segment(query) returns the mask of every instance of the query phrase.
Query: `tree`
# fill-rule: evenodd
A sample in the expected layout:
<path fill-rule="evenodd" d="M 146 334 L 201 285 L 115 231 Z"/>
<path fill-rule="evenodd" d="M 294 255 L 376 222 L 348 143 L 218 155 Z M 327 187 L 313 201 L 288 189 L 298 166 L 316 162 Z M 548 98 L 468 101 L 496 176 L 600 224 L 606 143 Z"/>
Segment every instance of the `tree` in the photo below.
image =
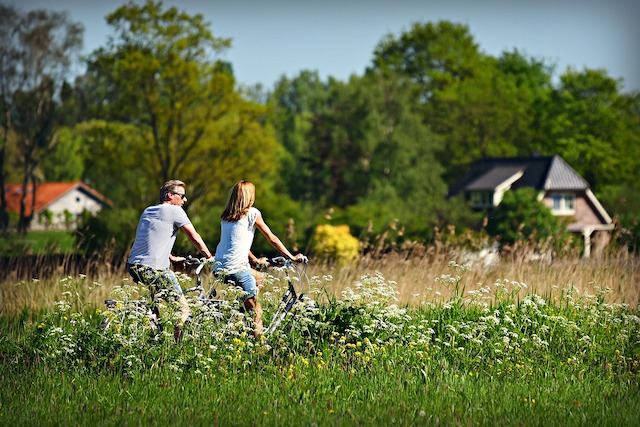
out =
<path fill-rule="evenodd" d="M 43 155 L 52 150 L 56 142 L 55 129 L 59 119 L 56 110 L 56 104 L 70 64 L 81 47 L 83 29 L 80 24 L 71 22 L 66 13 L 50 12 L 38 10 L 22 14 L 13 9 L 0 5 L 0 37 L 2 42 L 0 50 L 0 88 L 4 132 L 0 149 L 0 217 L 3 231 L 8 227 L 4 189 L 4 179 L 6 175 L 4 156 L 9 138 L 13 135 L 19 148 L 22 171 L 22 196 L 20 204 L 20 220 L 18 226 L 19 232 L 26 232 L 30 218 L 26 216 L 26 198 L 29 185 L 33 185 L 32 204 L 36 201 L 36 177 L 37 169 Z"/>
<path fill-rule="evenodd" d="M 397 72 L 410 78 L 414 83 L 422 105 L 423 120 L 445 143 L 438 155 L 438 161 L 446 168 L 445 179 L 450 185 L 454 183 L 472 162 L 483 157 L 530 155 L 545 138 L 541 136 L 541 120 L 544 116 L 545 106 L 551 90 L 551 68 L 540 61 L 526 58 L 517 51 L 505 53 L 498 59 L 481 54 L 469 31 L 468 27 L 446 21 L 435 23 L 417 23 L 397 37 L 387 36 L 376 48 L 372 68 L 385 73 Z"/>
<path fill-rule="evenodd" d="M 564 226 L 558 217 L 554 216 L 549 208 L 537 199 L 537 192 L 532 188 L 522 188 L 517 190 L 506 192 L 500 204 L 490 213 L 487 228 L 487 232 L 491 235 L 499 237 L 501 243 L 510 245 L 518 241 L 533 239 L 537 242 L 560 235 L 564 232 Z"/>
<path fill-rule="evenodd" d="M 501 157 L 528 156 L 540 150 L 541 145 L 546 142 L 546 132 L 549 128 L 546 112 L 552 88 L 550 68 L 542 62 L 527 58 L 516 52 L 505 53 L 497 60 L 489 57 L 477 62 L 473 75 L 467 79 L 455 82 L 446 88 L 435 93 L 431 102 L 424 108 L 434 131 L 446 139 L 447 144 L 439 159 L 447 170 L 447 182 L 456 182 L 472 162 L 485 157 Z"/>
<path fill-rule="evenodd" d="M 585 70 L 579 73 L 570 69 L 561 76 L 560 86 L 554 91 L 550 110 L 552 114 L 551 123 L 551 130 L 545 151 L 560 154 L 569 163 L 589 182 L 597 193 L 602 185 L 614 185 L 637 182 L 637 175 L 640 164 L 640 104 L 638 95 L 624 95 L 620 93 L 620 81 L 608 77 L 604 70 Z"/>
<path fill-rule="evenodd" d="M 446 21 L 441 21 L 437 23 L 414 23 L 409 31 L 405 31 L 397 38 L 390 34 L 384 37 L 374 50 L 374 56 L 371 69 L 393 74 L 399 74 L 409 77 L 416 83 L 422 102 L 428 102 L 436 91 L 441 91 L 453 83 L 467 79 L 473 75 L 477 62 L 481 60 L 482 56 L 467 26 Z"/>
<path fill-rule="evenodd" d="M 142 7 L 131 3 L 119 8 L 106 18 L 116 33 L 105 48 L 98 49 L 90 56 L 87 79 L 82 82 L 84 93 L 95 91 L 102 101 L 92 106 L 95 117 L 105 121 L 98 124 L 99 132 L 118 133 L 128 126 L 129 140 L 93 140 L 104 159 L 96 159 L 106 167 L 105 160 L 113 161 L 110 172 L 115 178 L 123 159 L 115 154 L 122 153 L 136 162 L 133 172 L 143 194 L 155 194 L 160 182 L 176 177 L 189 183 L 190 201 L 201 200 L 210 205 L 224 199 L 231 184 L 241 178 L 248 178 L 259 182 L 274 171 L 277 144 L 269 129 L 263 125 L 266 107 L 246 101 L 234 88 L 234 79 L 229 65 L 214 58 L 231 44 L 228 39 L 214 37 L 200 14 L 191 16 L 174 8 L 163 10 L 160 2 L 147 1 Z M 131 206 L 132 202 L 124 199 L 125 206 Z"/>
<path fill-rule="evenodd" d="M 311 141 L 310 134 L 313 118 L 317 115 L 325 113 L 329 110 L 332 83 L 322 82 L 317 72 L 302 70 L 299 75 L 291 79 L 283 77 L 275 84 L 274 90 L 270 93 L 267 102 L 271 111 L 268 118 L 284 148 L 280 154 L 281 171 L 279 175 L 282 189 L 295 200 L 304 201 L 310 203 L 318 203 L 317 196 L 313 191 L 311 184 L 315 178 L 313 172 L 310 168 L 311 162 L 310 155 Z"/>
<path fill-rule="evenodd" d="M 413 231 L 424 228 L 434 219 L 434 208 L 442 202 L 446 190 L 440 175 L 442 171 L 434 160 L 439 141 L 422 122 L 413 86 L 409 79 L 372 71 L 363 77 L 354 76 L 346 83 L 331 80 L 323 85 L 311 74 L 303 74 L 290 82 L 281 81 L 276 92 L 276 106 L 289 125 L 280 125 L 289 147 L 288 154 L 298 172 L 290 186 L 303 189 L 297 193 L 305 202 L 314 204 L 318 211 L 330 208 L 348 211 L 352 224 L 361 230 L 373 219 L 378 230 L 396 218 L 409 225 Z"/>

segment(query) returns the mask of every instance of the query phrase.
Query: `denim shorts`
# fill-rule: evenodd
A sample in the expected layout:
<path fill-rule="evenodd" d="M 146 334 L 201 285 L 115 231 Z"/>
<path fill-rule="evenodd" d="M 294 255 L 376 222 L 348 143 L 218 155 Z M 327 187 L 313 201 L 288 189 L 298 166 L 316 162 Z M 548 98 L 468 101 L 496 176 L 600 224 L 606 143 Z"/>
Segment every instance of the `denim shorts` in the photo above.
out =
<path fill-rule="evenodd" d="M 130 274 L 134 281 L 148 286 L 153 295 L 163 292 L 172 294 L 176 299 L 183 295 L 183 293 L 175 273 L 170 269 L 160 270 L 139 264 L 128 264 L 128 269 Z"/>
<path fill-rule="evenodd" d="M 223 271 L 225 270 L 219 270 L 215 272 L 216 275 L 222 278 L 227 282 L 231 283 L 242 288 L 245 293 L 243 299 L 248 299 L 257 296 L 257 284 L 255 279 L 252 274 L 250 269 L 249 269 L 230 274 Z"/>

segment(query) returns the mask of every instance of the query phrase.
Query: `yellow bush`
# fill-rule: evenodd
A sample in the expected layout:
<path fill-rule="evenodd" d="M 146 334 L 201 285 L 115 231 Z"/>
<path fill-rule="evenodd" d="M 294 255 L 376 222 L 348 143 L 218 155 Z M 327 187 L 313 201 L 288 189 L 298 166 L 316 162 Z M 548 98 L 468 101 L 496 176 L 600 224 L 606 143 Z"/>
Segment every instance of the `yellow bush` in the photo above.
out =
<path fill-rule="evenodd" d="M 359 256 L 359 244 L 358 239 L 351 235 L 348 225 L 331 225 L 326 224 L 322 225 L 318 225 L 315 230 L 315 238 L 313 244 L 313 252 L 316 257 L 321 258 L 329 259 L 341 264 L 346 264 L 354 261 Z"/>

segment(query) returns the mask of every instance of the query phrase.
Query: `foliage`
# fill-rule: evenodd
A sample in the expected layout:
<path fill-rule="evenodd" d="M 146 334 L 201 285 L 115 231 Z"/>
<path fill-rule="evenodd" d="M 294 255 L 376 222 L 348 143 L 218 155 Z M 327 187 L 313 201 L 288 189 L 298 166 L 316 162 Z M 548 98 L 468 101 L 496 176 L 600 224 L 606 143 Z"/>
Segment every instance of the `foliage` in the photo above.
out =
<path fill-rule="evenodd" d="M 86 147 L 83 147 L 83 141 L 73 129 L 67 128 L 60 128 L 57 133 L 57 144 L 55 149 L 41 161 L 41 166 L 43 173 L 47 181 L 56 182 L 65 182 L 78 181 L 84 178 L 86 179 L 90 173 L 92 164 L 85 159 L 90 158 L 86 152 Z"/>
<path fill-rule="evenodd" d="M 276 83 L 267 100 L 270 113 L 267 117 L 284 149 L 279 154 L 281 164 L 278 187 L 293 199 L 307 203 L 316 203 L 318 195 L 314 191 L 313 183 L 314 175 L 310 167 L 313 160 L 310 156 L 310 150 L 312 143 L 309 137 L 314 116 L 329 110 L 329 98 L 331 94 L 331 82 L 323 83 L 317 72 L 301 71 L 298 76 L 290 79 L 283 76 Z"/>
<path fill-rule="evenodd" d="M 500 204 L 490 212 L 487 228 L 489 234 L 499 237 L 502 244 L 512 244 L 520 240 L 544 241 L 548 238 L 560 235 L 564 232 L 564 226 L 560 219 L 552 214 L 549 208 L 540 202 L 536 190 L 529 188 L 522 188 L 517 190 L 506 192 Z"/>
<path fill-rule="evenodd" d="M 553 93 L 553 102 L 547 106 L 547 111 L 551 115 L 550 122 L 552 129 L 548 136 L 546 152 L 553 151 L 560 155 L 586 179 L 594 190 L 599 192 L 600 186 L 630 184 L 634 182 L 640 162 L 640 122 L 638 116 L 640 109 L 640 97 L 621 94 L 620 89 L 621 82 L 607 76 L 603 70 L 587 70 L 580 72 L 569 70 L 561 76 L 560 87 Z"/>
<path fill-rule="evenodd" d="M 342 265 L 352 263 L 356 260 L 359 254 L 359 243 L 358 239 L 352 236 L 348 226 L 343 224 L 334 226 L 329 224 L 321 224 L 316 226 L 313 238 L 312 252 L 315 258 L 330 260 Z"/>
<path fill-rule="evenodd" d="M 137 166 L 128 172 L 134 176 L 141 194 L 155 194 L 161 183 L 169 179 L 177 178 L 187 182 L 191 202 L 201 200 L 206 204 L 224 203 L 227 188 L 242 177 L 259 183 L 275 171 L 277 143 L 261 121 L 266 112 L 263 106 L 246 101 L 234 89 L 234 79 L 227 64 L 215 58 L 231 44 L 227 39 L 214 37 L 201 15 L 191 16 L 172 7 L 164 10 L 161 3 L 149 1 L 140 6 L 131 3 L 120 7 L 107 17 L 107 22 L 114 27 L 116 34 L 104 48 L 100 48 L 90 56 L 87 78 L 82 82 L 86 92 L 101 94 L 100 104 L 94 106 L 94 117 L 106 120 L 105 128 L 129 126 L 130 139 L 111 142 L 122 146 L 98 150 L 106 156 L 101 160 L 111 176 L 116 177 L 122 157 L 117 156 L 118 151 L 125 153 Z M 125 198 L 115 200 L 124 207 L 142 208 L 147 204 Z M 99 148 L 104 143 L 98 137 L 95 141 Z"/>
<path fill-rule="evenodd" d="M 18 148 L 20 168 L 22 172 L 23 195 L 20 205 L 20 219 L 17 231 L 26 232 L 29 219 L 29 210 L 25 204 L 28 185 L 34 185 L 39 177 L 40 159 L 55 148 L 56 142 L 56 127 L 61 121 L 56 103 L 68 69 L 82 44 L 82 28 L 80 24 L 71 22 L 66 13 L 37 10 L 26 13 L 18 12 L 13 8 L 0 5 L 0 47 L 0 94 L 1 124 L 3 132 L 0 142 L 0 225 L 4 233 L 8 227 L 4 189 L 7 147 L 10 134 L 15 140 Z"/>
<path fill-rule="evenodd" d="M 275 124 L 277 132 L 292 147 L 288 152 L 289 162 L 295 162 L 295 170 L 286 172 L 283 178 L 293 180 L 286 184 L 301 201 L 313 204 L 319 211 L 330 207 L 348 213 L 347 223 L 355 229 L 363 230 L 371 220 L 378 226 L 397 218 L 412 235 L 420 235 L 436 222 L 436 211 L 444 202 L 445 185 L 441 178 L 442 170 L 434 163 L 435 155 L 440 143 L 422 123 L 414 107 L 414 95 L 408 81 L 402 78 L 388 79 L 379 74 L 371 73 L 361 78 L 352 77 L 346 85 L 332 80 L 323 86 L 313 75 L 302 73 L 297 79 L 280 81 L 273 101 L 287 121 Z"/>
<path fill-rule="evenodd" d="M 22 180 L 22 164 L 28 162 L 27 180 L 84 180 L 112 200 L 117 209 L 140 211 L 157 200 L 157 189 L 165 179 L 178 178 L 188 183 L 189 214 L 208 242 L 216 242 L 219 232 L 218 213 L 232 184 L 241 179 L 251 179 L 261 192 L 258 203 L 270 225 L 294 247 L 305 247 L 327 209 L 335 210 L 331 224 L 345 224 L 364 241 L 365 250 L 428 242 L 442 229 L 466 230 L 475 227 L 478 217 L 458 200 L 445 199 L 446 189 L 464 173 L 470 163 L 484 156 L 560 155 L 588 181 L 608 211 L 621 225 L 613 241 L 632 250 L 637 246 L 635 204 L 640 143 L 639 94 L 622 92 L 623 82 L 607 76 L 605 70 L 569 70 L 554 77 L 555 65 L 524 55 L 516 49 L 493 57 L 482 52 L 468 26 L 447 21 L 414 23 L 404 32 L 384 36 L 373 51 L 371 65 L 363 75 L 352 75 L 347 81 L 321 80 L 317 71 L 304 70 L 292 78 L 282 77 L 265 97 L 259 90 L 237 89 L 232 65 L 221 58 L 232 42 L 214 33 L 201 14 L 190 15 L 156 1 L 123 5 L 105 17 L 113 32 L 107 43 L 86 57 L 88 68 L 72 85 L 64 81 L 64 71 L 74 57 L 81 32 L 64 14 L 51 14 L 40 11 L 24 14 L 3 6 L 0 21 L 1 57 L 13 59 L 2 63 L 3 113 L 0 152 L 0 180 Z M 132 237 L 131 226 L 115 217 L 84 224 L 83 234 L 100 243 L 112 242 L 122 250 Z M 518 236 L 500 231 L 506 242 L 515 238 L 549 239 L 541 228 Z M 36 51 L 48 54 L 46 63 L 28 66 Z M 254 249 L 268 254 L 271 248 L 259 235 Z M 28 71 L 32 85 L 20 85 L 20 70 Z M 37 100 L 43 108 L 39 118 L 29 113 Z M 177 249 L 189 251 L 188 242 L 178 240 Z M 8 216 L 0 210 L 2 225 L 8 226 Z M 29 34 L 37 35 L 26 43 L 20 37 Z"/>
<path fill-rule="evenodd" d="M 420 99 L 424 102 L 429 101 L 435 92 L 444 89 L 450 84 L 471 77 L 474 73 L 476 65 L 482 56 L 467 26 L 446 21 L 440 21 L 436 23 L 426 22 L 422 23 L 418 22 L 414 23 L 409 30 L 397 37 L 391 34 L 384 37 L 375 48 L 372 68 L 391 74 L 400 74 L 411 78 L 416 84 L 416 89 L 420 91 Z"/>
<path fill-rule="evenodd" d="M 0 256 L 9 257 L 16 257 L 28 255 L 49 255 L 63 253 L 68 254 L 77 252 L 76 243 L 73 234 L 66 231 L 50 230 L 46 231 L 31 231 L 25 234 L 9 234 L 0 240 Z"/>
<path fill-rule="evenodd" d="M 83 249 L 86 253 L 107 253 L 120 254 L 124 255 L 129 249 L 135 237 L 136 229 L 141 212 L 133 209 L 107 209 L 99 211 L 97 215 L 88 215 L 84 216 L 75 233 L 78 246 Z"/>

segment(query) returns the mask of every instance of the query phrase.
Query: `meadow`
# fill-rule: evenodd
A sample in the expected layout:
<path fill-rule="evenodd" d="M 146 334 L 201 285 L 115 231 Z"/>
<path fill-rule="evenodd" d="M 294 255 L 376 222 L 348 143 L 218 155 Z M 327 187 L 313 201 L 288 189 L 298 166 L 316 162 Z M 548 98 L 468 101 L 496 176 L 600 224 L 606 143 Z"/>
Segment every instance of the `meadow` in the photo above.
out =
<path fill-rule="evenodd" d="M 104 315 L 104 299 L 115 295 L 120 301 L 147 296 L 145 291 L 126 279 L 123 268 L 92 268 L 90 274 L 81 272 L 26 279 L 6 275 L 0 286 L 0 425 L 132 425 L 151 424 L 303 426 L 350 425 L 638 425 L 640 410 L 640 314 L 638 308 L 640 265 L 636 257 L 606 256 L 598 258 L 526 262 L 509 259 L 489 267 L 481 262 L 467 264 L 443 254 L 418 257 L 391 255 L 361 259 L 357 265 L 341 266 L 313 262 L 309 264 L 310 298 L 299 304 L 272 336 L 255 339 L 249 333 L 251 325 L 232 298 L 222 314 L 174 345 L 170 325 L 175 307 L 162 307 L 164 330 L 160 333 L 152 330 L 146 317 L 122 316 L 105 332 L 98 327 Z M 282 278 L 274 271 L 261 295 L 268 325 L 283 291 Z M 188 274 L 181 276 L 184 288 L 190 285 Z"/>

